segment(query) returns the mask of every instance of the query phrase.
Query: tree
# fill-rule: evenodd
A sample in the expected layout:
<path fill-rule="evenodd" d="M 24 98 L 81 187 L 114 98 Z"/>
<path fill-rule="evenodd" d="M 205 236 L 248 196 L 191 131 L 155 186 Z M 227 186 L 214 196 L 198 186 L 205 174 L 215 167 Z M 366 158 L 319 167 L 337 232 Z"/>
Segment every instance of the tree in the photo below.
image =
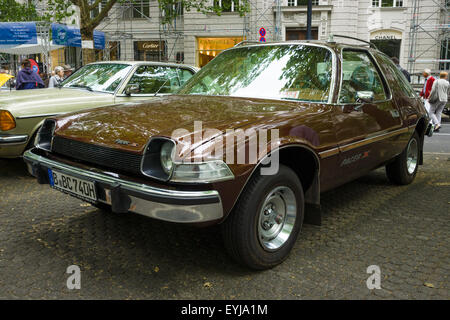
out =
<path fill-rule="evenodd" d="M 40 20 L 40 17 L 38 15 L 34 6 L 28 6 L 27 4 L 23 4 L 19 3 L 14 0 L 0 0 L 0 21 L 4 22 L 25 21 L 33 21 Z"/>

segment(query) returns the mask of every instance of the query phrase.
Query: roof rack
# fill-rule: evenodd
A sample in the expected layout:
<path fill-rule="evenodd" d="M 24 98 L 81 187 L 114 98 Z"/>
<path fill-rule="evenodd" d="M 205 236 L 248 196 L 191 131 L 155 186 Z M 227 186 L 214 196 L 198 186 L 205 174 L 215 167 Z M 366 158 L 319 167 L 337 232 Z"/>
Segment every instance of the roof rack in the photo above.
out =
<path fill-rule="evenodd" d="M 341 35 L 330 35 L 328 42 L 334 42 L 333 38 L 335 37 L 349 39 L 365 43 L 365 44 L 369 45 L 369 47 L 373 48 L 377 50 L 379 50 L 378 49 L 375 44 L 372 43 L 361 39 L 349 36 Z"/>
<path fill-rule="evenodd" d="M 244 40 L 240 42 L 233 46 L 236 47 L 247 44 L 259 44 L 262 42 L 255 40 Z"/>

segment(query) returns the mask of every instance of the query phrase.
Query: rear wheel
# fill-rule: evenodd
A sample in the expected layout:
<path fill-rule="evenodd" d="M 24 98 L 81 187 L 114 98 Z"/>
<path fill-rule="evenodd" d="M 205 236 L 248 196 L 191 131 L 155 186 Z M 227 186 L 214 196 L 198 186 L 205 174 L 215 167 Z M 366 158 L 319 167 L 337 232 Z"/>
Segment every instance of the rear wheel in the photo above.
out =
<path fill-rule="evenodd" d="M 234 210 L 223 224 L 222 229 L 225 246 L 233 258 L 240 263 L 253 269 L 261 270 L 273 267 L 285 260 L 294 245 L 302 225 L 304 213 L 304 198 L 302 186 L 295 172 L 288 167 L 281 165 L 277 175 L 269 176 L 256 175 L 250 181 L 240 198 Z"/>
<path fill-rule="evenodd" d="M 397 184 L 402 185 L 410 184 L 414 179 L 416 175 L 418 170 L 419 160 L 420 140 L 419 136 L 417 132 L 415 132 L 410 140 L 407 145 L 404 151 L 394 159 L 394 161 L 386 165 L 386 172 L 388 179 L 392 182 Z"/>

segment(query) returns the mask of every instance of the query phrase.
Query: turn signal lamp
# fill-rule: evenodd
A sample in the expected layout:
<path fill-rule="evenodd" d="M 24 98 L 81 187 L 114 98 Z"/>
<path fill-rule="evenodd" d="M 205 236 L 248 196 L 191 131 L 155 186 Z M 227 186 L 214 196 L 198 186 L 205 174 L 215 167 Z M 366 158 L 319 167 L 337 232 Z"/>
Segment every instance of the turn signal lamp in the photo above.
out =
<path fill-rule="evenodd" d="M 17 126 L 16 125 L 14 118 L 10 112 L 5 110 L 0 110 L 0 130 L 5 131 L 13 129 Z"/>

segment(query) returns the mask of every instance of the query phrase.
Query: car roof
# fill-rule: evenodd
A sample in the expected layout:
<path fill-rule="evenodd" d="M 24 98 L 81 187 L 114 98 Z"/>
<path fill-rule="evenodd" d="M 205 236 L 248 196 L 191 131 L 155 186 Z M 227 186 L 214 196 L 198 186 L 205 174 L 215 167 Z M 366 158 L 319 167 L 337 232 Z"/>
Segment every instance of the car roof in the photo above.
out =
<path fill-rule="evenodd" d="M 291 45 L 308 44 L 317 45 L 325 47 L 339 51 L 343 48 L 365 49 L 372 50 L 376 50 L 368 45 L 370 44 L 360 44 L 362 45 L 331 41 L 317 40 L 289 40 L 287 41 L 270 42 L 248 41 L 243 41 L 232 48 L 241 47 L 248 47 L 262 45 Z"/>

